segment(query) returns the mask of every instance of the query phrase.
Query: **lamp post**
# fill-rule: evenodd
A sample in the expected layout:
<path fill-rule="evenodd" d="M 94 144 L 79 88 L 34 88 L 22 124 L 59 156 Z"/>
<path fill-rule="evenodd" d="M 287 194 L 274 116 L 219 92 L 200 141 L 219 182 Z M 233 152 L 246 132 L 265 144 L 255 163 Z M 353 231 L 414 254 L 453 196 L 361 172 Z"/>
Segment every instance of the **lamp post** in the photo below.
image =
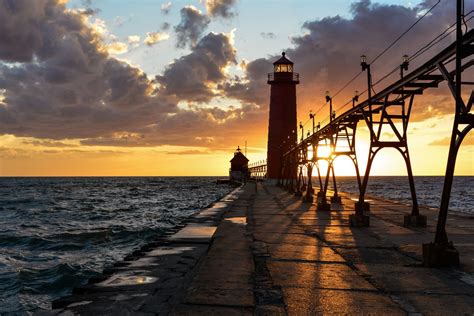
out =
<path fill-rule="evenodd" d="M 312 118 L 312 131 L 314 134 L 315 130 L 315 116 L 312 112 L 312 110 L 310 110 L 309 116 L 311 120 Z"/>
<path fill-rule="evenodd" d="M 409 56 L 405 54 L 402 58 L 402 62 L 400 66 L 400 75 L 402 79 L 404 76 L 404 70 L 407 71 L 408 71 L 409 62 L 408 57 Z"/>

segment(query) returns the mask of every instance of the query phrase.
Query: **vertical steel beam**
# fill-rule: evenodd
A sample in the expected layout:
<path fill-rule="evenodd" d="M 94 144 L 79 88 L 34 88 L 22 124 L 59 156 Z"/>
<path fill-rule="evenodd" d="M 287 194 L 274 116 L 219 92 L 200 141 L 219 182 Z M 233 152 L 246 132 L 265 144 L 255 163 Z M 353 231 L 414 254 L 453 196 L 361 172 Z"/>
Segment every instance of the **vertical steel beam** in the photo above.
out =
<path fill-rule="evenodd" d="M 460 264 L 459 253 L 449 240 L 446 231 L 446 224 L 453 181 L 457 154 L 459 148 L 465 135 L 472 129 L 474 124 L 472 119 L 468 119 L 470 115 L 467 108 L 464 104 L 461 94 L 462 86 L 462 69 L 461 60 L 463 55 L 462 32 L 462 0 L 457 0 L 457 8 L 456 13 L 457 17 L 456 28 L 456 45 L 455 68 L 455 81 L 448 77 L 443 64 L 438 64 L 439 69 L 447 81 L 455 100 L 455 113 L 446 169 L 439 213 L 434 243 L 423 244 L 423 262 L 425 266 L 456 266 Z M 460 132 L 459 124 L 467 124 L 467 126 Z M 460 121 L 464 116 L 467 120 Z"/>
<path fill-rule="evenodd" d="M 306 194 L 303 199 L 304 202 L 313 202 L 313 196 L 312 177 L 312 173 L 313 165 L 310 161 L 307 165 L 307 177 L 308 177 L 307 181 Z"/>
<path fill-rule="evenodd" d="M 317 172 L 318 172 L 319 187 L 319 191 L 322 192 L 323 190 L 323 186 L 321 174 L 318 160 L 316 163 Z"/>
<path fill-rule="evenodd" d="M 411 215 L 414 216 L 419 216 L 419 210 L 416 193 L 414 179 L 411 164 L 410 158 L 407 146 L 405 153 L 406 154 L 402 154 L 404 158 L 406 164 L 409 182 L 412 200 L 412 210 Z"/>
<path fill-rule="evenodd" d="M 445 228 L 453 180 L 457 153 L 457 149 L 456 142 L 459 123 L 459 117 L 461 113 L 462 102 L 461 95 L 461 82 L 462 78 L 461 63 L 461 53 L 462 45 L 461 41 L 462 37 L 461 20 L 462 10 L 461 12 L 462 0 L 457 0 L 457 8 L 456 51 L 456 57 L 455 61 L 456 65 L 455 80 L 455 115 L 451 138 L 449 151 L 444 184 L 442 193 L 440 209 L 435 238 L 435 243 L 447 244 L 448 240 Z"/>

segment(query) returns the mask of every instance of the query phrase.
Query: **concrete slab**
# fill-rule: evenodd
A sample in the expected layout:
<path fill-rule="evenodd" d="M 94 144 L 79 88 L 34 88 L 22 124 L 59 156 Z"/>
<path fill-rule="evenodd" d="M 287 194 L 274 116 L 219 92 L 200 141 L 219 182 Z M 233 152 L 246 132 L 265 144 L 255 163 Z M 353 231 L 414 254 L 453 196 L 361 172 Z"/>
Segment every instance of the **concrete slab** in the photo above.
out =
<path fill-rule="evenodd" d="M 186 305 L 183 304 L 176 307 L 173 311 L 173 315 L 185 316 L 204 315 L 202 316 L 215 315 L 238 316 L 249 316 L 253 315 L 253 310 L 251 307 L 245 308 L 233 307 L 215 306 L 211 305 L 207 306 L 199 305 L 194 305 L 190 304 Z"/>
<path fill-rule="evenodd" d="M 268 249 L 272 259 L 275 260 L 279 260 L 283 259 L 290 260 L 312 261 L 325 262 L 345 262 L 345 260 L 333 250 L 328 247 L 316 247 L 317 242 L 311 245 L 296 246 L 291 244 L 284 243 L 280 244 L 269 245 Z"/>
<path fill-rule="evenodd" d="M 474 244 L 472 240 L 474 218 L 452 215 L 448 216 L 448 234 L 458 247 L 463 265 L 458 269 L 430 269 L 421 267 L 421 242 L 432 241 L 437 214 L 436 210 L 421 207 L 421 212 L 428 217 L 428 228 L 403 228 L 403 215 L 410 212 L 411 206 L 371 197 L 371 227 L 348 227 L 348 217 L 353 213 L 355 197 L 341 192 L 342 202 L 337 211 L 316 211 L 316 204 L 302 203 L 301 199 L 278 188 L 250 182 L 224 198 L 221 202 L 189 219 L 187 226 L 168 238 L 167 245 L 159 245 L 131 261 L 118 265 L 111 270 L 112 275 L 98 283 L 84 287 L 81 294 L 64 299 L 55 313 L 111 314 L 126 315 L 130 314 L 187 315 L 221 314 L 238 315 L 304 315 L 337 314 L 362 315 L 451 314 L 462 315 L 474 313 Z"/>
<path fill-rule="evenodd" d="M 354 272 L 351 268 L 343 264 L 332 264 L 308 263 L 296 261 L 292 262 L 283 262 L 271 261 L 267 263 L 274 282 L 285 287 L 317 288 L 336 289 L 376 290 L 371 284 Z"/>
<path fill-rule="evenodd" d="M 210 242 L 213 235 L 217 228 L 217 226 L 192 224 L 185 227 L 177 233 L 175 235 L 171 236 L 170 240 L 175 242 L 179 241 L 180 242 Z"/>
<path fill-rule="evenodd" d="M 348 290 L 332 290 L 305 288 L 282 287 L 284 291 L 289 315 L 406 315 L 405 311 L 387 297 L 380 293 Z"/>
<path fill-rule="evenodd" d="M 191 286 L 187 291 L 187 295 L 184 301 L 185 304 L 211 305 L 224 306 L 231 306 L 248 307 L 252 308 L 254 306 L 253 293 L 253 289 L 245 289 L 235 288 L 231 289 L 225 288 L 212 288 L 207 286 L 199 287 Z"/>

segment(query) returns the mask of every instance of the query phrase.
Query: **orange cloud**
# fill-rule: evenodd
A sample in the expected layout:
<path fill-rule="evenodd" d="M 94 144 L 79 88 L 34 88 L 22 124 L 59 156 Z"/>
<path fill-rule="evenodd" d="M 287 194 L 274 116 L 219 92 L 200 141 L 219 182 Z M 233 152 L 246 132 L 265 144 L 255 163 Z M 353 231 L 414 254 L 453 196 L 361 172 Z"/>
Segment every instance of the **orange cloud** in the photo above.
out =
<path fill-rule="evenodd" d="M 431 146 L 449 146 L 450 144 L 451 138 L 449 137 L 444 137 L 446 138 L 438 139 L 428 144 Z M 462 143 L 462 146 L 474 146 L 474 137 L 467 135 L 464 139 Z"/>

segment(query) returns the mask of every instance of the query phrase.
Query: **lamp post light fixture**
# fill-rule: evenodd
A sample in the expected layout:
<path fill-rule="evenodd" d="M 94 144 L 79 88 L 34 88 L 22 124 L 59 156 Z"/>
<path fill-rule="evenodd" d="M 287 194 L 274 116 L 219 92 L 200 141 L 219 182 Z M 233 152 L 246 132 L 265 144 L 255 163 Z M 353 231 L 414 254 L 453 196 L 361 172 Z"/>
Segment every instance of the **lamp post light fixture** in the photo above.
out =
<path fill-rule="evenodd" d="M 329 91 L 326 91 L 326 102 L 329 102 L 330 106 L 330 122 L 332 122 L 333 118 L 332 100 L 332 96 L 331 98 Z"/>
<path fill-rule="evenodd" d="M 367 62 L 367 56 L 365 55 L 361 55 L 361 61 L 362 71 L 365 71 L 369 66 L 369 64 Z"/>
<path fill-rule="evenodd" d="M 315 130 L 315 116 L 312 112 L 312 110 L 310 110 L 309 116 L 311 120 L 312 118 L 312 131 L 314 134 Z"/>
<path fill-rule="evenodd" d="M 400 75 L 402 79 L 404 76 L 404 71 L 408 71 L 409 61 L 409 56 L 405 54 L 405 55 L 402 56 L 402 63 L 400 65 Z"/>
<path fill-rule="evenodd" d="M 300 122 L 299 127 L 301 130 L 301 142 L 303 142 L 304 136 L 304 127 L 301 121 Z"/>
<path fill-rule="evenodd" d="M 361 63 L 362 71 L 367 71 L 368 95 L 368 99 L 369 107 L 371 104 L 371 99 L 372 85 L 371 70 L 370 65 L 367 61 L 367 56 L 365 55 L 361 55 Z"/>
<path fill-rule="evenodd" d="M 352 99 L 352 104 L 354 108 L 356 103 L 357 102 L 359 101 L 359 91 L 356 90 L 355 93 L 354 97 Z"/>

